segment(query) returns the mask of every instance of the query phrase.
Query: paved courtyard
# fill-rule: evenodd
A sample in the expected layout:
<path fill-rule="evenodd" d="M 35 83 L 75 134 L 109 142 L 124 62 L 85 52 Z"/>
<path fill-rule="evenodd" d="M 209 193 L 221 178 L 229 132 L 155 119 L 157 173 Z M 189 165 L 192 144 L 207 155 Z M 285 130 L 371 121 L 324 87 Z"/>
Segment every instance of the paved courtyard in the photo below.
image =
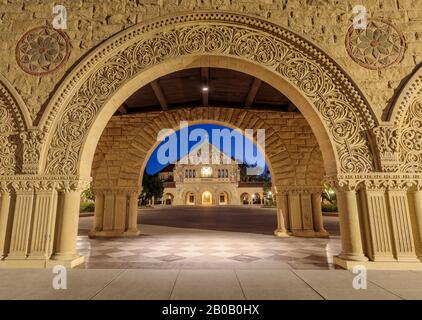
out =
<path fill-rule="evenodd" d="M 138 215 L 142 236 L 135 238 L 103 239 L 89 239 L 87 234 L 92 224 L 92 217 L 81 218 L 80 229 L 78 240 L 78 252 L 86 257 L 86 263 L 79 268 L 96 268 L 191 269 L 204 268 L 209 269 L 230 268 L 251 269 L 264 268 L 287 269 L 334 269 L 332 257 L 340 252 L 340 244 L 337 217 L 325 217 L 325 223 L 332 234 L 329 239 L 314 239 L 293 237 L 277 238 L 273 234 L 276 224 L 276 210 L 245 206 L 241 207 L 162 207 L 140 210 Z"/>
<path fill-rule="evenodd" d="M 52 285 L 55 274 L 50 270 L 0 269 L 0 299 L 125 299 L 196 300 L 200 299 L 221 300 L 309 299 L 313 300 L 358 299 L 422 299 L 422 272 L 410 271 L 368 271 L 367 289 L 353 289 L 353 280 L 356 275 L 349 271 L 334 269 L 331 258 L 340 251 L 337 217 L 324 217 L 326 226 L 332 235 L 329 239 L 277 238 L 271 235 L 275 221 L 275 209 L 241 208 L 209 208 L 203 209 L 182 207 L 140 210 L 139 219 L 142 236 L 131 239 L 88 239 L 87 233 L 92 223 L 92 217 L 81 218 L 78 245 L 78 251 L 86 257 L 86 263 L 75 269 L 67 270 L 67 290 L 55 290 Z"/>

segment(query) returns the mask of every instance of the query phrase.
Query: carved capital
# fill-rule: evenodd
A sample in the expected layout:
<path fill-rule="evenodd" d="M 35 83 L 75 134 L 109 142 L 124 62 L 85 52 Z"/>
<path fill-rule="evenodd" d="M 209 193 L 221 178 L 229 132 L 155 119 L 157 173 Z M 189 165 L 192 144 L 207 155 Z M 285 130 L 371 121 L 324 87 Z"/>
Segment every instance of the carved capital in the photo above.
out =
<path fill-rule="evenodd" d="M 393 172 L 398 171 L 400 165 L 399 158 L 399 128 L 397 127 L 387 125 L 385 126 L 380 126 L 373 129 L 373 134 L 376 140 L 378 156 L 380 161 L 381 170 L 385 172 Z"/>
<path fill-rule="evenodd" d="M 37 174 L 39 171 L 39 167 L 41 147 L 43 143 L 45 138 L 45 134 L 41 131 L 37 129 L 34 129 L 20 134 L 20 139 L 21 137 L 23 145 L 22 168 L 22 173 L 27 174 Z"/>

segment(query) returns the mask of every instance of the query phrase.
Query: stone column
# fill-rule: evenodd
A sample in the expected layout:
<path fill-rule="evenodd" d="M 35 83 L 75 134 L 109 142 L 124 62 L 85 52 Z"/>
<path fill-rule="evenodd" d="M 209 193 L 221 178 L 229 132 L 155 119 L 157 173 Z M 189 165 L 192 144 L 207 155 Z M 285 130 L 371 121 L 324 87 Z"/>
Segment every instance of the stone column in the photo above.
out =
<path fill-rule="evenodd" d="M 283 193 L 277 193 L 276 197 L 277 213 L 277 228 L 274 232 L 274 234 L 278 237 L 285 237 L 289 236 L 289 233 L 286 227 L 285 220 L 286 213 L 287 208 L 285 204 L 285 199 L 286 195 Z"/>
<path fill-rule="evenodd" d="M 28 259 L 48 260 L 53 252 L 54 237 L 57 208 L 57 199 L 56 182 L 41 181 L 38 185 L 35 191 L 34 216 L 32 226 L 30 248 Z"/>
<path fill-rule="evenodd" d="M 314 227 L 315 232 L 321 235 L 322 236 L 329 236 L 328 232 L 324 229 L 323 221 L 323 217 L 321 207 L 321 192 L 313 192 L 311 196 L 312 200 L 312 212 Z"/>
<path fill-rule="evenodd" d="M 304 189 L 300 193 L 301 210 L 302 222 L 302 231 L 304 236 L 316 236 L 314 232 L 313 212 L 312 203 L 312 199 L 311 194 L 309 190 Z"/>
<path fill-rule="evenodd" d="M 9 228 L 10 222 L 10 211 L 11 197 L 9 188 L 6 183 L 2 183 L 0 187 L 0 260 L 4 258 L 7 254 L 8 249 L 10 240 Z"/>
<path fill-rule="evenodd" d="M 124 233 L 129 236 L 136 236 L 140 234 L 140 232 L 137 225 L 138 209 L 138 196 L 139 192 L 132 192 L 130 193 L 129 194 L 129 200 L 128 221 L 128 226 L 127 231 Z"/>
<path fill-rule="evenodd" d="M 413 192 L 413 200 L 415 216 L 416 224 L 416 228 L 418 233 L 419 247 L 420 253 L 419 251 L 418 257 L 421 261 L 422 259 L 422 188 L 421 188 Z"/>
<path fill-rule="evenodd" d="M 415 262 L 419 262 L 416 255 L 416 251 L 412 227 L 411 223 L 408 199 L 407 190 L 404 186 L 390 184 L 387 193 L 391 218 L 393 235 L 394 251 L 394 255 L 397 261 Z"/>
<path fill-rule="evenodd" d="M 337 194 L 339 214 L 342 251 L 338 258 L 348 261 L 366 261 L 368 260 L 363 251 L 362 239 L 360 227 L 359 215 L 356 191 L 353 187 L 351 188 L 346 187 L 342 188 L 337 188 Z"/>
<path fill-rule="evenodd" d="M 6 259 L 11 260 L 26 260 L 29 251 L 30 235 L 30 231 L 32 220 L 32 214 L 34 198 L 34 183 L 27 181 L 20 181 L 13 184 L 16 196 L 14 208 L 12 232 L 9 253 Z"/>
<path fill-rule="evenodd" d="M 80 202 L 80 195 L 81 189 L 77 187 L 68 187 L 59 191 L 60 202 L 58 222 L 57 239 L 55 250 L 51 260 L 49 262 L 49 266 L 58 265 L 62 265 L 66 267 L 73 267 L 84 262 L 84 257 L 77 254 L 76 247 L 78 229 Z"/>
<path fill-rule="evenodd" d="M 367 239 L 368 251 L 370 259 L 374 261 L 395 261 L 393 253 L 393 234 L 391 227 L 389 208 L 385 186 L 378 183 L 374 183 L 366 180 L 365 185 L 365 190 L 364 195 L 366 199 L 365 203 L 366 211 L 365 215 L 368 226 L 369 232 Z"/>
<path fill-rule="evenodd" d="M 300 194 L 297 190 L 290 190 L 288 194 L 288 201 L 289 209 L 288 207 L 290 225 L 291 231 L 293 235 L 299 234 L 301 233 L 303 229 L 302 220 L 301 205 Z"/>
<path fill-rule="evenodd" d="M 95 204 L 94 221 L 93 230 L 92 228 L 91 232 L 101 231 L 103 229 L 104 209 L 104 200 L 105 194 L 101 191 L 94 191 L 95 195 Z"/>

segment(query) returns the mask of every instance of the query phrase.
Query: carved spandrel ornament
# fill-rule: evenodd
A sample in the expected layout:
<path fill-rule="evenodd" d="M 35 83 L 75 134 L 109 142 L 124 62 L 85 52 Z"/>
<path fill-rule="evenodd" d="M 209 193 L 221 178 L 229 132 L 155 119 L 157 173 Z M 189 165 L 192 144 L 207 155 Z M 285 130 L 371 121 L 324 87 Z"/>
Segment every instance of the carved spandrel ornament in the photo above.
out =
<path fill-rule="evenodd" d="M 401 172 L 412 173 L 422 172 L 422 89 L 420 94 L 414 96 L 413 100 L 409 102 L 409 106 L 403 121 L 399 140 Z"/>
<path fill-rule="evenodd" d="M 381 19 L 368 18 L 366 28 L 362 29 L 356 28 L 352 24 L 346 34 L 345 42 L 347 51 L 350 57 L 358 64 L 368 69 L 377 70 L 383 69 L 399 63 L 403 58 L 406 46 L 403 34 L 391 23 L 385 20 Z"/>
<path fill-rule="evenodd" d="M 123 33 L 96 55 L 86 62 L 83 72 L 76 73 L 53 105 L 49 123 L 54 123 L 53 118 L 60 107 L 60 101 L 69 101 L 59 119 L 47 155 L 46 173 L 51 174 L 77 174 L 77 167 L 82 145 L 86 137 L 88 128 L 92 126 L 96 115 L 110 96 L 125 83 L 144 70 L 176 57 L 203 54 L 209 54 L 236 57 L 254 62 L 273 70 L 293 83 L 313 104 L 321 116 L 332 138 L 339 162 L 339 172 L 372 172 L 374 161 L 365 134 L 367 130 L 375 126 L 372 114 L 354 86 L 348 79 L 323 53 L 295 35 L 277 26 L 255 18 L 227 13 L 195 13 L 149 25 L 143 25 Z M 165 31 L 153 30 L 166 26 Z M 101 56 L 101 66 L 97 68 L 98 60 Z M 83 74 L 87 80 L 78 79 Z"/>

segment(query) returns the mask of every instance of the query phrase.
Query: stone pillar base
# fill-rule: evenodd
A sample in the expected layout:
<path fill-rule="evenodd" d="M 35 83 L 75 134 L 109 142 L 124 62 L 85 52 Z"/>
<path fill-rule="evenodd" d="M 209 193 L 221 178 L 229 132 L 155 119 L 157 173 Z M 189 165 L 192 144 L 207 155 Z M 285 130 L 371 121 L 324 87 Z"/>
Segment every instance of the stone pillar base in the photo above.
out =
<path fill-rule="evenodd" d="M 54 260 L 41 260 L 37 259 L 15 260 L 11 259 L 7 260 L 0 260 L 0 268 L 14 268 L 31 269 L 35 269 L 35 268 L 39 269 L 52 268 L 57 265 L 63 266 L 67 268 L 73 268 L 78 265 L 82 264 L 85 260 L 85 256 L 76 256 L 72 259 Z"/>
<path fill-rule="evenodd" d="M 326 231 L 310 231 L 312 230 L 304 231 L 299 230 L 297 231 L 292 231 L 292 235 L 295 236 L 299 237 L 312 238 L 329 238 L 329 233 Z"/>
<path fill-rule="evenodd" d="M 88 234 L 89 238 L 109 238 L 128 237 L 136 237 L 140 235 L 141 234 L 140 230 L 116 231 L 118 230 L 111 230 L 107 231 L 90 231 Z"/>
<path fill-rule="evenodd" d="M 290 237 L 291 235 L 291 233 L 285 230 L 276 229 L 274 232 L 274 235 L 278 237 Z"/>
<path fill-rule="evenodd" d="M 392 261 L 388 262 L 374 261 L 355 261 L 347 260 L 341 257 L 335 256 L 334 259 L 334 264 L 344 269 L 350 270 L 357 266 L 363 266 L 369 270 L 422 270 L 422 262 L 404 262 Z"/>

